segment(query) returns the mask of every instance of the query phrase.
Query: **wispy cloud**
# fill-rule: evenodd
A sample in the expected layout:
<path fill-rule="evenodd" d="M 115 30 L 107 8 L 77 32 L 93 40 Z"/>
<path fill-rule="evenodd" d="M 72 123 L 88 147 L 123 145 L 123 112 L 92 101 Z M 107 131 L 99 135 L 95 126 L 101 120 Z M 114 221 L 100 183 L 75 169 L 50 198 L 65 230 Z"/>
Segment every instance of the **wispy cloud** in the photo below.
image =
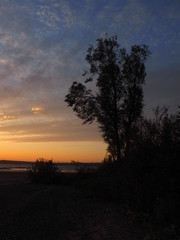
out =
<path fill-rule="evenodd" d="M 101 141 L 101 137 L 98 133 L 96 126 L 82 126 L 80 129 L 79 126 L 80 122 L 76 123 L 76 122 L 58 120 L 39 118 L 37 115 L 37 119 L 32 117 L 28 120 L 23 123 L 20 119 L 13 124 L 10 117 L 6 116 L 6 119 L 2 120 L 9 120 L 7 125 L 1 125 L 0 131 L 1 133 L 1 140 L 5 141 L 22 142 L 50 142 L 54 142 L 59 141 L 57 142 L 74 141 Z"/>
<path fill-rule="evenodd" d="M 173 75 L 174 87 L 167 101 L 172 103 L 177 102 L 178 95 L 177 91 L 178 73 L 173 67 L 174 63 L 180 61 L 180 37 L 179 1 L 163 2 L 139 0 L 126 0 L 122 1 L 116 0 L 99 1 L 91 0 L 81 1 L 45 0 L 29 1 L 1 0 L 0 6 L 0 113 L 1 126 L 0 131 L 2 137 L 16 141 L 69 141 L 86 140 L 99 141 L 101 137 L 94 126 L 81 126 L 81 122 L 67 106 L 64 102 L 64 98 L 72 82 L 76 80 L 81 80 L 81 74 L 86 67 L 85 56 L 89 44 L 95 43 L 95 39 L 107 32 L 111 34 L 117 34 L 121 45 L 128 47 L 132 44 L 141 43 L 149 44 L 153 52 L 149 69 L 152 85 L 148 93 L 147 102 L 149 102 L 156 88 L 160 92 L 164 84 L 162 79 L 166 79 L 168 87 L 173 78 L 164 74 L 164 68 Z M 161 98 L 160 102 L 166 103 L 166 99 L 162 102 L 163 94 L 157 94 L 156 99 Z M 162 58 L 162 51 L 167 51 L 167 56 Z M 167 87 L 164 87 L 163 93 L 167 92 Z"/>

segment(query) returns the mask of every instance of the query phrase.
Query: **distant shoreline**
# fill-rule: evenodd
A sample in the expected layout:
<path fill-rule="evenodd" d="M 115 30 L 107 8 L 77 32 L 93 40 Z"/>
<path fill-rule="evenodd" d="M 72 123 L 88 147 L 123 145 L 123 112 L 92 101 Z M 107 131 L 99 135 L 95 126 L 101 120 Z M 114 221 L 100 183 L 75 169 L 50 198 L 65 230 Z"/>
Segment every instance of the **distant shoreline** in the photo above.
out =
<path fill-rule="evenodd" d="M 0 172 L 26 172 L 28 168 L 32 167 L 35 163 L 35 162 L 18 161 L 6 160 L 0 160 Z M 71 163 L 66 162 L 66 163 L 63 162 L 59 163 L 58 161 L 57 166 L 61 172 L 69 172 L 69 173 L 73 172 L 77 172 L 81 169 L 86 169 L 84 170 L 91 169 L 97 169 L 100 165 L 100 163 L 91 163 L 73 162 L 69 162 Z"/>
<path fill-rule="evenodd" d="M 101 162 L 88 162 L 72 161 L 66 162 L 62 161 L 56 162 L 58 161 L 52 161 L 56 164 L 101 164 Z M 24 161 L 16 160 L 0 160 L 0 164 L 4 163 L 9 164 L 16 163 L 20 163 L 24 164 L 22 163 L 27 163 L 32 164 L 36 162 L 36 160 L 32 161 L 28 161 L 22 160 Z"/>

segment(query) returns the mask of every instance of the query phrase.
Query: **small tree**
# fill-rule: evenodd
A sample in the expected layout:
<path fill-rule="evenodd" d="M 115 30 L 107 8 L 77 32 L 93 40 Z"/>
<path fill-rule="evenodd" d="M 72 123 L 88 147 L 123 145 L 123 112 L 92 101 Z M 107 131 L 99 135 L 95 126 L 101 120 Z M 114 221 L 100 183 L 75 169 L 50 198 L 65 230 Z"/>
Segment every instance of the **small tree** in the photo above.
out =
<path fill-rule="evenodd" d="M 125 48 L 120 48 L 116 37 L 109 37 L 107 36 L 104 38 L 97 39 L 97 46 L 95 49 L 91 44 L 88 49 L 86 57 L 86 61 L 90 65 L 90 69 L 82 75 L 87 77 L 85 80 L 85 84 L 94 81 L 96 82 L 96 90 L 87 89 L 85 85 L 74 81 L 67 95 L 66 94 L 65 100 L 73 109 L 77 114 L 78 117 L 82 119 L 84 124 L 96 121 L 104 139 L 104 140 L 108 145 L 108 150 L 114 160 L 120 161 L 121 157 L 130 150 L 130 138 L 133 125 L 142 113 L 143 103 L 143 94 L 142 85 L 144 84 L 146 73 L 144 64 L 150 53 L 146 45 L 133 45 L 129 54 Z"/>
<path fill-rule="evenodd" d="M 37 159 L 34 165 L 28 169 L 28 175 L 31 181 L 37 183 L 56 183 L 59 181 L 60 171 L 58 168 L 58 166 L 51 160 L 47 160 L 43 158 L 38 158 L 40 159 Z"/>

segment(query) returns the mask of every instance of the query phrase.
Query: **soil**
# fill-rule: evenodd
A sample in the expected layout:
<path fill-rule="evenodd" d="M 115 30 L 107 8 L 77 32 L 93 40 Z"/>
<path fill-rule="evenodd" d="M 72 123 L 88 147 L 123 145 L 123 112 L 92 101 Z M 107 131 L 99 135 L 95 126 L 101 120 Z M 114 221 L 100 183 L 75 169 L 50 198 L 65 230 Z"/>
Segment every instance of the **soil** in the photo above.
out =
<path fill-rule="evenodd" d="M 5 240 L 69 240 L 140 240 L 146 239 L 147 231 L 142 224 L 133 223 L 131 218 L 124 213 L 122 206 L 115 203 L 89 198 L 86 196 L 79 190 L 70 186 L 31 184 L 28 180 L 26 173 L 22 172 L 0 172 L 0 239 Z"/>

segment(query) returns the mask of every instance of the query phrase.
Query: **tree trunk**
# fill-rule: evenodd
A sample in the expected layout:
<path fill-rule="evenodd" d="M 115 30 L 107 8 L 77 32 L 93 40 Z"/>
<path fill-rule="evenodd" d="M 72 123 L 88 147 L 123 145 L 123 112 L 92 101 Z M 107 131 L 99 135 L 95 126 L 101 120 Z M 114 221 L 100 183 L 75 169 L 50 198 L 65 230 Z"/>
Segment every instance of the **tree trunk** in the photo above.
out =
<path fill-rule="evenodd" d="M 117 154 L 117 161 L 120 162 L 121 158 L 120 148 L 120 144 L 119 137 L 118 130 L 117 128 L 117 132 L 116 136 L 117 134 L 116 138 L 116 142 Z"/>

